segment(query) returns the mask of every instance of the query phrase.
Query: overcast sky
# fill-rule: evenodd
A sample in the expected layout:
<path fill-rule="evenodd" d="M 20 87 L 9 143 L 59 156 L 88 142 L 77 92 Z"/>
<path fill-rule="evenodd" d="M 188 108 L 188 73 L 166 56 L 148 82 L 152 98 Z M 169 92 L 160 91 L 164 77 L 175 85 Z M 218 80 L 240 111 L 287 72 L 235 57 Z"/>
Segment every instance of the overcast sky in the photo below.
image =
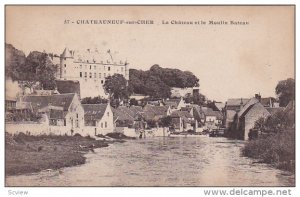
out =
<path fill-rule="evenodd" d="M 118 7 L 57 7 L 53 6 L 49 7 L 17 7 L 6 7 L 6 41 L 27 54 L 34 50 L 52 52 L 60 54 L 66 46 L 73 49 L 97 48 L 104 51 L 109 50 L 118 51 L 120 56 L 127 60 L 130 64 L 130 68 L 147 70 L 154 64 L 158 64 L 163 67 L 176 68 L 193 72 L 200 80 L 200 88 L 202 93 L 212 100 L 225 101 L 229 98 L 251 97 L 260 92 L 263 97 L 275 96 L 275 87 L 278 81 L 290 77 L 294 78 L 294 8 L 290 6 L 276 7 L 255 6 L 245 7 L 219 6 L 207 7 L 203 6 L 167 7 L 128 7 L 124 6 Z M 153 20 L 155 25 L 116 25 L 76 24 L 77 20 L 86 20 L 84 19 L 104 20 L 108 19 L 133 20 Z M 211 20 L 218 21 L 235 21 L 248 22 L 248 25 L 163 25 L 161 21 L 203 21 L 207 23 Z M 70 24 L 63 24 L 66 19 L 75 22 Z"/>

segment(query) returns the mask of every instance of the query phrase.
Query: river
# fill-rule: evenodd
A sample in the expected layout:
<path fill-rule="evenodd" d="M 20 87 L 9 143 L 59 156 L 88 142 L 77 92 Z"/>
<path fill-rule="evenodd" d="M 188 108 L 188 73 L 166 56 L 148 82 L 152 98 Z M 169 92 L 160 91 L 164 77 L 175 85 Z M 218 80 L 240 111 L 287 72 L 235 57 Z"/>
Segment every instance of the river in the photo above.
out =
<path fill-rule="evenodd" d="M 9 186 L 295 186 L 294 176 L 290 173 L 276 169 L 268 165 L 254 162 L 254 160 L 241 156 L 241 149 L 244 145 L 243 141 L 222 138 L 196 137 L 177 137 L 159 138 L 153 138 L 134 140 L 130 140 L 124 143 L 115 143 L 104 148 L 96 149 L 94 153 L 90 153 L 86 154 L 87 159 L 85 164 L 78 166 L 65 168 L 60 171 L 35 173 L 26 175 L 10 176 L 6 177 L 6 185 Z"/>

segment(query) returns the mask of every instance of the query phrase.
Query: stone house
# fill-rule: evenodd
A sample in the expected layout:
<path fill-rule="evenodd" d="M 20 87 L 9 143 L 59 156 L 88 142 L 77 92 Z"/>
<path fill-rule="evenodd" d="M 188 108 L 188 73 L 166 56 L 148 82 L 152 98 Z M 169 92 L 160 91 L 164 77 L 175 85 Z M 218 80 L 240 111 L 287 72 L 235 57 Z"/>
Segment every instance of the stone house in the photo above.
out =
<path fill-rule="evenodd" d="M 88 135 L 92 136 L 100 134 L 104 135 L 108 133 L 114 132 L 114 121 L 112 109 L 109 103 L 104 103 L 106 104 L 82 104 L 82 106 L 84 110 L 84 116 L 85 134 Z"/>
<path fill-rule="evenodd" d="M 33 113 L 42 115 L 44 121 L 49 125 L 49 132 L 56 134 L 66 134 L 71 135 L 75 133 L 83 134 L 84 120 L 84 111 L 81 105 L 79 98 L 77 94 L 57 94 L 59 95 L 54 95 L 40 96 L 34 95 L 21 97 L 20 103 L 19 105 L 24 104 L 30 105 Z"/>

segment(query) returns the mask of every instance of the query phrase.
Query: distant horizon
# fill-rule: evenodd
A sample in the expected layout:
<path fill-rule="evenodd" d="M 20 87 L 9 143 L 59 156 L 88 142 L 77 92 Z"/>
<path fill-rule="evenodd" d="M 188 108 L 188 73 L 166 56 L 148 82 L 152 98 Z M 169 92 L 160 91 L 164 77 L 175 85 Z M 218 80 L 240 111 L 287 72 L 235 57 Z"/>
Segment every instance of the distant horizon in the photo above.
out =
<path fill-rule="evenodd" d="M 264 97 L 276 97 L 275 88 L 279 81 L 289 78 L 295 78 L 294 45 L 294 10 L 293 6 L 200 6 L 185 7 L 175 6 L 152 7 L 138 6 L 95 6 L 91 7 L 77 6 L 72 7 L 68 6 L 6 6 L 6 43 L 10 43 L 16 48 L 23 51 L 27 56 L 30 51 L 51 52 L 60 55 L 66 46 L 70 49 L 78 49 L 95 48 L 107 50 L 118 51 L 120 56 L 129 62 L 129 68 L 145 70 L 156 64 L 164 68 L 172 68 L 192 72 L 199 80 L 200 92 L 209 99 L 224 102 L 229 98 L 250 98 L 259 92 Z M 108 25 L 64 24 L 65 19 L 75 20 L 82 19 L 120 19 L 133 20 L 138 19 L 153 20 L 155 25 Z M 249 25 L 213 25 L 209 26 L 185 25 L 171 25 L 161 24 L 162 20 L 173 20 L 180 21 L 206 21 L 210 20 L 219 21 L 248 21 Z"/>

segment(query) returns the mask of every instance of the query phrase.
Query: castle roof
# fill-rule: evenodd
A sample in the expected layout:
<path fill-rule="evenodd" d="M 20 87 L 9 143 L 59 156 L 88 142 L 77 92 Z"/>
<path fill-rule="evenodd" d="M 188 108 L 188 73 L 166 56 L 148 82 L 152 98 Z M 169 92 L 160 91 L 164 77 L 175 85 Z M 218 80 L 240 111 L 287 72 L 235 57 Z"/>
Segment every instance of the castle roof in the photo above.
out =
<path fill-rule="evenodd" d="M 70 50 L 67 48 L 66 47 L 61 55 L 62 57 L 67 58 L 72 58 L 73 57 Z"/>

